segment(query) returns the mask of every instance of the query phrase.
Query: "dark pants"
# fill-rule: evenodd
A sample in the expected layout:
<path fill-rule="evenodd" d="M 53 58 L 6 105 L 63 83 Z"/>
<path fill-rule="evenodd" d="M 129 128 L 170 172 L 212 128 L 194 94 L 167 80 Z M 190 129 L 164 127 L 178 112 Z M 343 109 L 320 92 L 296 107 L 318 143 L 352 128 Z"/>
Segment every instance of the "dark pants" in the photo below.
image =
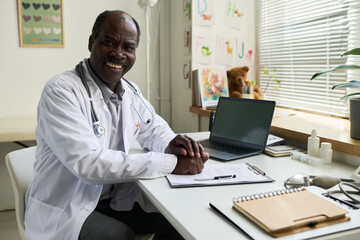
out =
<path fill-rule="evenodd" d="M 96 208 L 89 216 L 84 223 L 79 235 L 79 240 L 104 240 L 127 239 L 134 239 L 136 234 L 150 234 L 154 233 L 154 240 L 169 239 L 183 239 L 181 236 L 166 219 L 161 213 L 146 213 L 136 202 L 132 210 L 128 211 L 115 211 L 110 206 L 110 200 L 104 200 L 99 202 Z"/>

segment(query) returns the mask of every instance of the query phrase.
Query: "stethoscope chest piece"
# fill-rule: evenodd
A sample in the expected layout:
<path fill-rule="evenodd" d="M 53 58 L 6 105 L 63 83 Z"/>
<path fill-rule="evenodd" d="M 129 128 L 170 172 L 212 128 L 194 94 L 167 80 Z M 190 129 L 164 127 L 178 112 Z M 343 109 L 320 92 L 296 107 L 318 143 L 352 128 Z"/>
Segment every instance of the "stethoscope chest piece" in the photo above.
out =
<path fill-rule="evenodd" d="M 105 130 L 106 129 L 102 126 L 101 126 L 99 121 L 93 123 L 93 128 L 94 134 L 98 137 L 102 136 L 104 134 Z"/>

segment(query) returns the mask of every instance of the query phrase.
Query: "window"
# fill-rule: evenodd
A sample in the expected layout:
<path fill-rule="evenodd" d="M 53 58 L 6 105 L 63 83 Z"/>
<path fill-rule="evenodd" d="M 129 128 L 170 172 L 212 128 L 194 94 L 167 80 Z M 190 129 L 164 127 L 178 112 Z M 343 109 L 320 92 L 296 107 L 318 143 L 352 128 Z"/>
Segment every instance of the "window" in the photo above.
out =
<path fill-rule="evenodd" d="M 360 1 L 355 0 L 256 0 L 257 43 L 259 66 L 260 87 L 268 99 L 276 100 L 278 106 L 286 107 L 340 116 L 348 116 L 348 102 L 340 99 L 346 93 L 347 89 L 339 89 L 331 90 L 333 84 L 344 82 L 354 79 L 360 80 L 360 75 L 353 71 L 339 71 L 310 81 L 311 76 L 316 72 L 328 70 L 340 64 L 358 64 L 360 60 L 355 57 L 341 57 L 341 54 L 352 48 L 360 47 Z M 269 82 L 270 76 L 262 74 L 266 67 L 271 72 L 275 72 L 275 77 L 281 84 L 276 83 L 272 78 Z"/>

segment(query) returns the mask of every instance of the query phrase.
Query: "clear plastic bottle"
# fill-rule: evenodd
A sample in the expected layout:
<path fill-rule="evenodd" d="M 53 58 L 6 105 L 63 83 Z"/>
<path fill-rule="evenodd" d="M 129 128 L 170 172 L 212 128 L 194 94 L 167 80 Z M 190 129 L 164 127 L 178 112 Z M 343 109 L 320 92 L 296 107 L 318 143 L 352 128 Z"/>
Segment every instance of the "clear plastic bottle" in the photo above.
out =
<path fill-rule="evenodd" d="M 317 137 L 317 133 L 315 129 L 313 131 L 312 129 L 311 135 L 308 139 L 307 149 L 307 153 L 308 155 L 318 157 L 319 153 L 319 149 L 320 141 L 319 137 Z"/>
<path fill-rule="evenodd" d="M 328 164 L 332 162 L 332 158 L 333 150 L 331 148 L 331 143 L 327 142 L 322 142 L 321 145 L 321 147 L 319 151 L 319 158 L 323 159 L 325 164 Z"/>

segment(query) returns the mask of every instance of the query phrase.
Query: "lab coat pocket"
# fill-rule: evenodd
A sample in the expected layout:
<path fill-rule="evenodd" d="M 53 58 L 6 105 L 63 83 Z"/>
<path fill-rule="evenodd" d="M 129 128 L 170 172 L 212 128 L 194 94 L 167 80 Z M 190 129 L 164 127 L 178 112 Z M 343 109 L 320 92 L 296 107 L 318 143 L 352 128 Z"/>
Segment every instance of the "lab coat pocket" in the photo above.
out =
<path fill-rule="evenodd" d="M 40 201 L 32 197 L 30 198 L 30 203 L 27 208 L 26 212 L 25 221 L 29 227 L 30 224 L 30 229 L 34 229 L 37 233 L 45 232 L 49 235 L 55 232 L 58 228 L 58 224 L 64 212 L 64 209 L 56 207 L 46 203 Z"/>

